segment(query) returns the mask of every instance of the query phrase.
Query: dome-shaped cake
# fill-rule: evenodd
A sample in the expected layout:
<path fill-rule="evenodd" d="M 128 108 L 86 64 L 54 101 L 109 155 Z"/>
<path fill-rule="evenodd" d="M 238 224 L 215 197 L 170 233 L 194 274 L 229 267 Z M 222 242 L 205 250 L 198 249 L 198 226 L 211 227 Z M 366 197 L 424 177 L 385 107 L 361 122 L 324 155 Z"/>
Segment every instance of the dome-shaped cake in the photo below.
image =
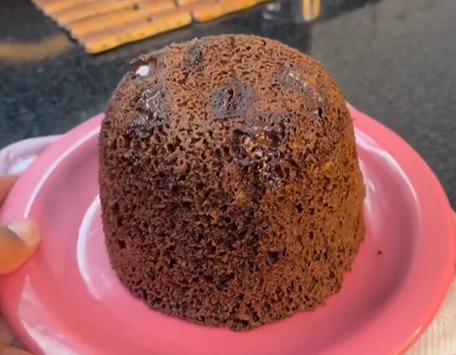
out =
<path fill-rule="evenodd" d="M 169 46 L 136 59 L 110 99 L 100 133 L 100 163 L 99 180 L 103 222 L 107 249 L 112 266 L 125 287 L 155 310 L 200 324 L 229 327 L 236 330 L 245 330 L 282 319 L 302 310 L 312 310 L 341 288 L 344 273 L 350 269 L 364 235 L 363 202 L 365 191 L 357 157 L 353 125 L 341 92 L 319 63 L 305 55 L 276 41 L 253 36 L 228 35 L 199 39 Z"/>

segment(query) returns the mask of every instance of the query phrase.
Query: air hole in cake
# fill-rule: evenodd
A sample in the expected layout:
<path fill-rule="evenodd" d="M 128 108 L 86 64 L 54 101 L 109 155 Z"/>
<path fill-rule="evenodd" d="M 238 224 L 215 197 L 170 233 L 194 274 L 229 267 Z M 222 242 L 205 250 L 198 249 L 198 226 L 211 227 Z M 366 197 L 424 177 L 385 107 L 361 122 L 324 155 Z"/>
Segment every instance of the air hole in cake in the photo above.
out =
<path fill-rule="evenodd" d="M 329 178 L 325 176 L 323 179 L 322 184 L 323 189 L 328 189 L 329 186 L 331 182 L 330 178 Z"/>
<path fill-rule="evenodd" d="M 261 160 L 263 157 L 263 153 L 262 149 L 258 147 L 254 147 L 249 151 L 248 152 L 253 159 L 256 160 Z"/>
<path fill-rule="evenodd" d="M 248 265 L 247 269 L 251 271 L 254 271 L 255 269 L 255 265 L 252 260 L 247 260 L 246 263 L 247 267 Z"/>
<path fill-rule="evenodd" d="M 198 283 L 200 279 L 200 278 L 199 276 L 195 276 L 191 278 L 191 283 Z"/>
<path fill-rule="evenodd" d="M 226 246 L 229 250 L 233 250 L 235 249 L 235 245 L 237 241 L 236 237 L 233 236 L 233 235 L 229 235 L 225 237 L 224 242 L 225 248 Z M 233 223 L 229 225 L 230 230 L 235 231 L 236 229 L 236 225 Z"/>
<path fill-rule="evenodd" d="M 206 251 L 208 254 L 209 255 L 214 255 L 216 251 L 216 247 L 214 245 L 210 244 L 206 246 Z"/>
<path fill-rule="evenodd" d="M 258 315 L 258 313 L 253 311 L 252 313 L 252 317 L 254 322 L 258 322 L 260 318 Z"/>
<path fill-rule="evenodd" d="M 126 244 L 125 241 L 121 240 L 120 241 L 119 239 L 118 244 L 121 249 L 125 249 L 126 248 Z"/>
<path fill-rule="evenodd" d="M 274 264 L 278 261 L 279 257 L 279 253 L 276 251 L 268 251 L 267 254 L 267 259 L 269 263 Z"/>
<path fill-rule="evenodd" d="M 205 215 L 202 215 L 201 217 L 200 215 L 199 222 L 204 225 L 209 225 L 211 223 L 211 219 L 210 216 Z"/>
<path fill-rule="evenodd" d="M 163 301 L 161 297 L 155 297 L 154 299 L 153 297 L 151 302 L 157 306 L 161 305 L 162 301 Z"/>
<path fill-rule="evenodd" d="M 215 148 L 214 154 L 215 158 L 220 159 L 222 158 L 222 150 L 218 148 L 216 150 Z"/>
<path fill-rule="evenodd" d="M 223 291 L 227 289 L 228 285 L 228 283 L 234 279 L 234 273 L 231 273 L 221 276 L 218 282 L 216 287 L 219 291 Z"/>
<path fill-rule="evenodd" d="M 116 221 L 116 226 L 118 227 L 122 227 L 124 223 L 123 222 L 123 218 L 117 218 Z"/>
<path fill-rule="evenodd" d="M 320 108 L 318 108 L 318 114 L 320 118 L 324 117 L 322 116 L 323 114 L 323 110 Z"/>
<path fill-rule="evenodd" d="M 322 257 L 324 260 L 328 260 L 328 251 L 325 249 L 323 253 Z"/>
<path fill-rule="evenodd" d="M 206 282 L 211 283 L 213 283 L 213 275 L 204 275 L 203 278 Z"/>
<path fill-rule="evenodd" d="M 257 244 L 260 238 L 258 234 L 254 233 L 256 234 L 253 234 L 250 238 L 248 242 L 249 245 L 253 246 Z"/>
<path fill-rule="evenodd" d="M 296 209 L 298 213 L 302 213 L 304 209 L 303 210 L 303 206 L 301 202 L 300 202 L 296 204 Z"/>
<path fill-rule="evenodd" d="M 283 171 L 281 166 L 280 165 L 276 165 L 274 168 L 274 172 L 276 176 L 280 178 L 284 178 L 285 174 L 284 176 L 284 171 Z"/>
<path fill-rule="evenodd" d="M 223 149 L 223 153 L 226 158 L 230 159 L 232 158 L 231 155 L 232 153 L 229 147 L 225 145 L 222 149 Z"/>
<path fill-rule="evenodd" d="M 113 150 L 117 149 L 118 146 L 117 139 L 113 139 L 109 145 L 112 150 L 113 148 Z"/>

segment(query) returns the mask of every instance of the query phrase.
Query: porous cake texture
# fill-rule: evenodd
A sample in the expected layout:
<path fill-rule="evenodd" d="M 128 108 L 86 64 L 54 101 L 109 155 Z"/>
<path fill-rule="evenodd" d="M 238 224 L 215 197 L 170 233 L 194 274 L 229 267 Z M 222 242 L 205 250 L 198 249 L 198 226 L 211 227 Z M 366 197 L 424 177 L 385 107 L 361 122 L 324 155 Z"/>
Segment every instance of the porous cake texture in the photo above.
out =
<path fill-rule="evenodd" d="M 100 132 L 99 179 L 103 223 L 108 254 L 113 268 L 127 289 L 155 310 L 200 324 L 245 330 L 282 319 L 304 310 L 312 310 L 341 289 L 344 273 L 350 269 L 364 236 L 363 205 L 365 191 L 357 156 L 353 124 L 341 92 L 319 63 L 298 51 L 273 40 L 246 35 L 225 35 L 204 38 L 169 46 L 136 59 L 110 99 Z"/>

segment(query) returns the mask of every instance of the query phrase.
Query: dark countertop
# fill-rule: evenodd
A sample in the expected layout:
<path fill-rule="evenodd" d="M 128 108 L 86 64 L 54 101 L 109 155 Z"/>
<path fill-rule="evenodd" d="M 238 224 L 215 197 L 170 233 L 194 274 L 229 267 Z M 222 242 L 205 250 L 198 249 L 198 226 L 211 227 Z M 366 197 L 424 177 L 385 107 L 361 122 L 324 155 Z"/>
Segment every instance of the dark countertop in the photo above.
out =
<path fill-rule="evenodd" d="M 97 56 L 90 56 L 74 43 L 68 40 L 51 20 L 47 19 L 26 0 L 3 0 L 0 4 L 0 147 L 23 138 L 64 132 L 102 110 L 108 97 L 125 70 L 130 58 L 148 49 L 209 34 L 234 33 L 253 33 L 278 39 L 319 59 L 334 77 L 344 92 L 347 100 L 356 107 L 376 118 L 405 138 L 427 161 L 441 180 L 454 207 L 456 200 L 456 0 L 322 0 L 320 17 L 311 22 L 293 23 L 289 21 L 267 21 L 263 19 L 263 7 L 213 23 L 191 27 L 128 46 Z M 41 46 L 32 45 L 41 41 Z"/>

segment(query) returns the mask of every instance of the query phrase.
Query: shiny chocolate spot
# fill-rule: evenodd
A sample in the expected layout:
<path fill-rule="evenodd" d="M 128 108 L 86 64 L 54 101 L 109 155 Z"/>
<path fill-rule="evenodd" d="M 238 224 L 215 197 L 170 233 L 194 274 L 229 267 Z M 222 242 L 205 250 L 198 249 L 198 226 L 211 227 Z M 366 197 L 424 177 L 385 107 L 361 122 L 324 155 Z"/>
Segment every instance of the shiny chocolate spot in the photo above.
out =
<path fill-rule="evenodd" d="M 284 83 L 302 92 L 313 92 L 314 94 L 318 94 L 318 86 L 317 75 L 303 68 L 287 68 L 283 74 Z"/>
<path fill-rule="evenodd" d="M 277 131 L 273 129 L 265 128 L 265 129 L 261 131 L 256 134 L 255 138 L 260 145 L 271 148 L 278 148 L 282 140 L 281 134 Z"/>
<path fill-rule="evenodd" d="M 155 75 L 158 67 L 158 63 L 157 58 L 156 58 L 152 56 L 148 57 L 144 56 L 140 56 L 132 61 L 131 65 L 136 75 L 143 76 L 141 77 L 151 76 Z"/>
<path fill-rule="evenodd" d="M 254 119 L 254 124 L 252 128 L 252 136 L 256 143 L 268 149 L 274 149 L 278 148 L 284 139 L 286 131 L 284 119 L 274 114 L 261 114 Z"/>

